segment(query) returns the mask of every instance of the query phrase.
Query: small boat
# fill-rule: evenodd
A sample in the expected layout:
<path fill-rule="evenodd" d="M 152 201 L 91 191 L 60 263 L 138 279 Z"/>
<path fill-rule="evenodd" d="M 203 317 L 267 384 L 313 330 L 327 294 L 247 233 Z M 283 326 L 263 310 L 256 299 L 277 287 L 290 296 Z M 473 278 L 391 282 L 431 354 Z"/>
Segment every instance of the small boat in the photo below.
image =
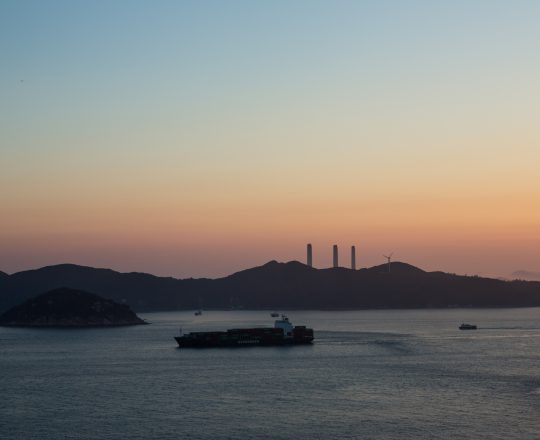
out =
<path fill-rule="evenodd" d="M 269 316 L 274 317 L 278 317 L 280 316 L 278 312 L 273 312 L 269 314 L 271 315 Z"/>
<path fill-rule="evenodd" d="M 202 310 L 198 309 L 200 310 L 195 311 L 194 315 L 197 316 L 203 315 L 202 314 Z"/>
<path fill-rule="evenodd" d="M 462 323 L 459 327 L 460 330 L 475 330 L 477 329 L 477 325 L 470 324 L 464 323 Z"/>

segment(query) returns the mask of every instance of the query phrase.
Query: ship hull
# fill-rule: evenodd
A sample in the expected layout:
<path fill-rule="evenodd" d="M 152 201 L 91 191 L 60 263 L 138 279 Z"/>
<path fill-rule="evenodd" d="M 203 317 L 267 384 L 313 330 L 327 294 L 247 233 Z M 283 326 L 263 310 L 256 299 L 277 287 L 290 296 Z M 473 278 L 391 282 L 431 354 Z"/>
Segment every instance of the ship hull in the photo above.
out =
<path fill-rule="evenodd" d="M 285 337 L 281 329 L 269 328 L 242 329 L 230 330 L 223 332 L 195 332 L 180 336 L 174 338 L 180 348 L 242 347 L 265 346 L 280 346 L 303 345 L 311 344 L 313 341 L 313 331 L 304 327 L 297 327 L 291 336 Z"/>
<path fill-rule="evenodd" d="M 208 348 L 231 347 L 242 347 L 265 346 L 265 347 L 274 346 L 308 345 L 313 343 L 311 341 L 262 341 L 258 340 L 250 341 L 219 341 L 215 342 L 205 341 L 192 341 L 182 340 L 182 337 L 175 337 L 175 339 L 178 344 L 179 348 Z"/>

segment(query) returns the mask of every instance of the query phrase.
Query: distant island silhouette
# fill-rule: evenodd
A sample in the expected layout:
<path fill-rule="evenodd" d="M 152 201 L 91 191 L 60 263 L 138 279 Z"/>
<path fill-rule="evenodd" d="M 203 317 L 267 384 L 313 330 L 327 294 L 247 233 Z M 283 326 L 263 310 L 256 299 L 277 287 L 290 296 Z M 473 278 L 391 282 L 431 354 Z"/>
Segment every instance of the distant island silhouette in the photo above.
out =
<path fill-rule="evenodd" d="M 243 308 L 248 309 L 327 309 L 419 308 L 464 307 L 503 307 L 540 306 L 540 282 L 514 280 L 509 281 L 473 276 L 456 275 L 437 271 L 429 272 L 402 262 L 392 262 L 388 273 L 388 264 L 357 270 L 342 268 L 316 269 L 296 261 L 281 263 L 271 261 L 265 265 L 244 270 L 219 279 L 177 279 L 170 277 L 160 277 L 143 273 L 121 273 L 108 269 L 100 269 L 70 264 L 57 265 L 0 276 L 0 312 L 42 292 L 63 286 L 95 293 L 122 303 L 128 303 L 135 311 L 185 310 L 202 308 L 213 309 Z"/>
<path fill-rule="evenodd" d="M 103 298 L 97 295 L 79 290 L 67 288 L 58 288 L 32 298 L 0 315 L 0 326 L 50 327 L 107 327 L 146 324 L 146 322 L 140 318 L 125 304 L 120 304 L 112 300 Z"/>
<path fill-rule="evenodd" d="M 531 271 L 523 270 L 519 270 L 512 273 L 512 278 L 515 279 L 530 281 L 540 281 L 540 272 Z"/>

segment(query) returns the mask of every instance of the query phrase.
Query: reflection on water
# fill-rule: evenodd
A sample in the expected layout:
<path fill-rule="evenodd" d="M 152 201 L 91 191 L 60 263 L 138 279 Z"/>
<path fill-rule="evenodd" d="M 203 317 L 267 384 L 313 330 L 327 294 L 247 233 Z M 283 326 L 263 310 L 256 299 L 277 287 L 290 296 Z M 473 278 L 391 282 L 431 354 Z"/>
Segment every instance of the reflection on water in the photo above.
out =
<path fill-rule="evenodd" d="M 181 331 L 214 330 L 245 326 L 267 325 L 273 321 L 268 312 L 236 311 L 227 312 L 207 311 L 196 318 L 191 311 L 143 314 L 153 325 L 110 329 L 86 329 L 76 330 L 0 329 L 1 412 L 2 439 L 168 439 L 265 438 L 288 439 L 340 438 L 361 439 L 454 438 L 477 439 L 540 438 L 538 415 L 540 408 L 540 309 L 450 310 L 365 311 L 341 312 L 289 311 L 292 323 L 314 327 L 317 336 L 313 346 L 191 350 L 177 348 L 172 337 Z M 462 321 L 478 324 L 478 331 L 462 332 L 456 328 Z"/>

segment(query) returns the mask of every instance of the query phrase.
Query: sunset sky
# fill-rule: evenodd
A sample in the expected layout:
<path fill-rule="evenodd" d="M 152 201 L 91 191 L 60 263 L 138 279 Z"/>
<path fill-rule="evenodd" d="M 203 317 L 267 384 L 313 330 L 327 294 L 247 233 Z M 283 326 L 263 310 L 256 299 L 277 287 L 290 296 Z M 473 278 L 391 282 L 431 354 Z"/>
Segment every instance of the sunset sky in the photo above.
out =
<path fill-rule="evenodd" d="M 519 269 L 540 270 L 540 2 L 536 1 L 133 1 L 50 1 L 2 0 L 0 8 L 0 270 L 10 273 L 64 262 L 181 277 L 216 277 L 273 260 L 305 260 L 305 244 L 313 243 L 315 267 L 327 267 L 331 264 L 332 244 L 340 245 L 342 265 L 349 265 L 349 245 L 356 245 L 359 267 L 384 263 L 382 255 L 395 250 L 395 258 L 426 269 L 504 277 Z"/>

